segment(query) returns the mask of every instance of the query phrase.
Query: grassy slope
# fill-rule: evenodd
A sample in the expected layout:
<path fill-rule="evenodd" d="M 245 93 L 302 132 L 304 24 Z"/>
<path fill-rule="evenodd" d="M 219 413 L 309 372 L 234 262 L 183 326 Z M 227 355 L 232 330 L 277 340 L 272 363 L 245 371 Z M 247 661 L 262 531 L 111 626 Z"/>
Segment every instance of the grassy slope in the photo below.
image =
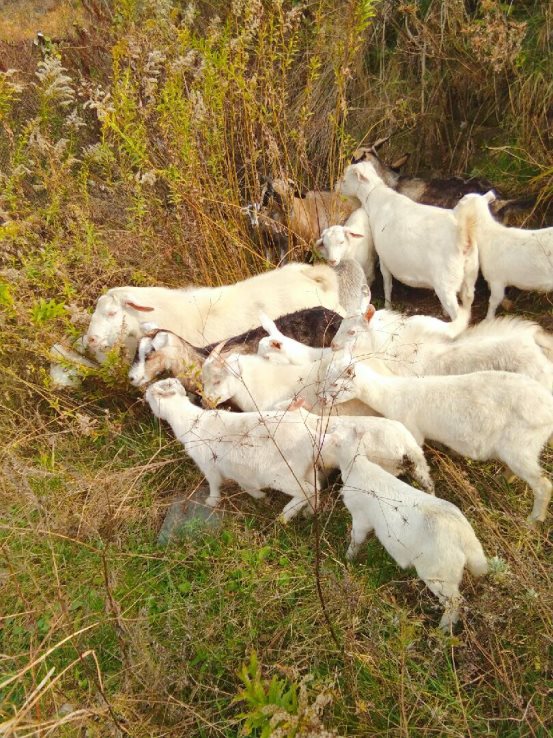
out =
<path fill-rule="evenodd" d="M 391 11 L 386 3 L 355 3 L 312 2 L 302 14 L 295 6 L 250 1 L 219 7 L 220 22 L 213 20 L 213 4 L 201 4 L 195 19 L 172 3 L 120 1 L 112 15 L 109 2 L 88 3 L 97 11 L 87 28 L 58 48 L 70 79 L 54 68 L 41 81 L 33 74 L 41 53 L 21 44 L 3 48 L 15 75 L 0 77 L 1 246 L 2 472 L 0 479 L 0 686 L 0 712 L 7 735 L 235 736 L 245 724 L 258 734 L 277 703 L 284 711 L 282 735 L 325 735 L 322 725 L 340 735 L 545 736 L 550 722 L 551 569 L 550 522 L 536 536 L 521 525 L 531 503 L 523 484 L 506 482 L 499 464 L 471 464 L 428 449 L 439 494 L 457 503 L 473 523 L 489 556 L 496 556 L 493 573 L 482 583 L 466 582 L 463 630 L 449 638 L 436 631 L 437 605 L 411 573 L 400 572 L 373 540 L 355 566 L 343 562 L 349 521 L 334 494 L 326 498 L 320 516 L 320 581 L 327 611 L 341 646 L 333 642 L 316 589 L 316 525 L 302 520 L 284 529 L 274 521 L 283 499 L 257 505 L 230 487 L 223 531 L 200 532 L 168 550 L 155 547 L 156 532 L 170 501 L 202 482 L 165 429 L 158 426 L 126 382 L 117 358 L 75 393 L 52 393 L 46 372 L 48 349 L 63 333 L 78 335 L 101 289 L 121 283 L 224 283 L 266 267 L 238 207 L 259 194 L 258 172 L 286 172 L 306 183 L 332 182 L 352 144 L 396 129 L 389 156 L 413 147 L 415 163 L 486 175 L 509 194 L 531 190 L 546 197 L 551 190 L 551 161 L 546 130 L 552 91 L 547 76 L 549 12 L 541 3 L 523 2 L 509 18 L 484 2 L 477 15 L 465 16 L 460 3 L 420 3 L 417 10 Z M 551 313 L 548 299 L 521 294 L 516 309 L 549 325 Z M 396 296 L 406 309 L 437 311 L 437 301 L 398 286 Z M 263 669 L 238 675 L 254 648 Z M 250 699 L 233 702 L 251 678 Z M 483 27 L 495 41 L 489 48 L 478 33 Z"/>

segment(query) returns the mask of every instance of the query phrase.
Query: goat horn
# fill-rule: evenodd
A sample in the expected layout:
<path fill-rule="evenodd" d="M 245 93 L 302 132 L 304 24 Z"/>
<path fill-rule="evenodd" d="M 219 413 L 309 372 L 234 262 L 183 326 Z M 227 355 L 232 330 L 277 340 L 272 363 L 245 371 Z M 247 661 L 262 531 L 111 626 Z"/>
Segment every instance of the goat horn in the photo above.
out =
<path fill-rule="evenodd" d="M 379 148 L 390 139 L 391 135 L 392 134 L 388 135 L 388 136 L 378 139 L 370 148 L 376 151 Z"/>

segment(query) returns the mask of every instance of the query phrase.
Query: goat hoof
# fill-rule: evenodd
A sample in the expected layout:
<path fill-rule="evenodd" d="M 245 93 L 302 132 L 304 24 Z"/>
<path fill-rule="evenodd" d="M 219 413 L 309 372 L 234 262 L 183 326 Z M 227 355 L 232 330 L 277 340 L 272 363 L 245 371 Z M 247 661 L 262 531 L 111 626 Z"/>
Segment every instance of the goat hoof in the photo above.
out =
<path fill-rule="evenodd" d="M 205 504 L 210 507 L 214 508 L 218 506 L 219 502 L 219 498 L 213 497 L 208 496 L 205 501 Z"/>
<path fill-rule="evenodd" d="M 526 520 L 526 524 L 529 529 L 535 531 L 539 530 L 539 523 L 543 522 L 543 521 L 530 515 Z"/>

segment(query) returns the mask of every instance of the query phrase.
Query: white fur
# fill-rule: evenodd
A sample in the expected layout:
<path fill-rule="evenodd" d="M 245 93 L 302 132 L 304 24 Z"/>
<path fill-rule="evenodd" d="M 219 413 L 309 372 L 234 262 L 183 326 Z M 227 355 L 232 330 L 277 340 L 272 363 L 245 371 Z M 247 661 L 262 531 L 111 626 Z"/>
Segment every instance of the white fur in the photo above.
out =
<path fill-rule="evenodd" d="M 338 297 L 338 281 L 335 272 L 326 265 L 309 266 L 304 264 L 293 263 L 227 286 L 210 288 L 169 289 L 160 287 L 115 287 L 99 298 L 85 338 L 88 346 L 101 361 L 106 350 L 122 339 L 130 360 L 134 355 L 138 339 L 141 334 L 140 323 L 145 320 L 154 321 L 162 328 L 171 330 L 194 345 L 201 346 L 228 338 L 257 326 L 258 315 L 260 310 L 274 317 L 319 304 L 340 312 Z"/>
<path fill-rule="evenodd" d="M 258 345 L 257 354 L 276 364 L 292 364 L 301 365 L 317 361 L 331 353 L 331 348 L 319 348 L 308 346 L 285 335 L 278 329 L 274 321 L 264 314 L 260 313 L 260 324 L 269 335 L 261 339 Z"/>
<path fill-rule="evenodd" d="M 487 562 L 481 545 L 470 524 L 457 507 L 450 502 L 431 496 L 400 481 L 359 453 L 352 432 L 338 431 L 326 437 L 323 443 L 323 454 L 331 448 L 337 454 L 344 483 L 341 493 L 345 504 L 352 516 L 351 542 L 347 554 L 348 560 L 354 557 L 370 531 L 374 530 L 376 537 L 401 568 L 414 566 L 418 575 L 438 598 L 445 609 L 439 626 L 447 629 L 457 621 L 461 597 L 459 589 L 465 565 L 474 576 L 484 575 L 487 570 Z"/>
<path fill-rule="evenodd" d="M 314 507 L 316 476 L 314 465 L 316 442 L 300 414 L 278 411 L 243 413 L 235 413 L 218 410 L 204 410 L 191 403 L 179 381 L 174 378 L 157 382 L 148 388 L 145 397 L 155 415 L 169 423 L 176 437 L 184 446 L 188 455 L 193 459 L 207 479 L 210 491 L 207 503 L 214 507 L 220 502 L 220 485 L 226 479 L 234 480 L 254 498 L 264 498 L 263 487 L 279 490 L 293 498 L 282 511 L 282 519 L 287 522 L 306 506 Z"/>
<path fill-rule="evenodd" d="M 303 413 L 307 423 L 309 423 L 314 436 L 322 437 L 337 430 L 342 431 L 350 429 L 352 435 L 351 443 L 359 452 L 394 476 L 408 473 L 430 494 L 434 494 L 434 484 L 422 449 L 408 430 L 400 422 L 379 417 L 345 416 L 321 418 L 310 413 Z M 336 446 L 330 444 L 322 447 L 321 460 L 323 468 L 340 468 L 341 457 Z"/>
<path fill-rule="evenodd" d="M 471 221 L 462 210 L 458 215 L 455 211 L 417 203 L 387 187 L 369 162 L 362 162 L 347 168 L 341 184 L 341 192 L 358 197 L 368 214 L 375 247 L 380 260 L 380 268 L 383 276 L 386 307 L 391 307 L 392 276 L 413 287 L 431 288 L 435 291 L 445 311 L 453 321 L 458 314 L 457 292 L 461 292 L 461 301 L 464 307 L 470 308 L 474 297 L 474 286 L 478 272 L 478 257 L 476 243 L 471 231 Z"/>
<path fill-rule="evenodd" d="M 368 322 L 364 315 L 344 319 L 331 344 L 333 348 L 340 349 L 347 343 L 352 343 L 356 357 L 374 357 L 380 359 L 393 374 L 418 376 L 463 374 L 485 370 L 500 370 L 522 374 L 538 381 L 550 391 L 553 387 L 553 364 L 546 357 L 542 346 L 552 340 L 537 324 L 519 319 L 500 318 L 477 325 L 461 331 L 469 314 L 461 310 L 457 319 L 450 324 L 423 316 L 406 317 L 389 311 L 377 311 Z M 450 331 L 442 330 L 442 326 L 450 327 Z"/>
<path fill-rule="evenodd" d="M 370 285 L 374 280 L 376 255 L 368 217 L 364 208 L 358 208 L 350 216 L 343 225 L 334 225 L 324 229 L 317 244 L 322 255 L 332 267 L 340 264 L 342 260 L 347 258 L 356 260 L 361 266 Z"/>
<path fill-rule="evenodd" d="M 553 227 L 537 230 L 529 230 L 505 226 L 496 221 L 489 210 L 489 204 L 495 200 L 495 194 L 491 191 L 484 195 L 470 194 L 462 198 L 457 208 L 464 210 L 475 218 L 475 225 L 481 271 L 489 286 L 491 292 L 487 319 L 493 318 L 498 307 L 504 297 L 506 286 L 514 286 L 523 290 L 533 290 L 547 292 L 553 289 Z"/>
<path fill-rule="evenodd" d="M 530 485 L 534 494 L 534 504 L 529 519 L 531 523 L 545 520 L 552 486 L 539 464 L 540 452 L 553 433 L 553 398 L 548 391 L 532 379 L 507 372 L 479 372 L 465 375 L 414 377 L 383 377 L 362 364 L 353 365 L 345 355 L 329 373 L 322 396 L 328 404 L 357 398 L 384 416 L 402 422 L 411 432 L 419 444 L 423 445 L 425 439 L 441 442 L 458 453 L 477 460 L 499 459 Z"/>
<path fill-rule="evenodd" d="M 205 398 L 212 404 L 231 401 L 243 411 L 266 410 L 273 408 L 288 398 L 302 396 L 311 410 L 318 414 L 325 412 L 316 395 L 323 385 L 330 362 L 335 360 L 335 354 L 331 354 L 328 358 L 307 364 L 276 364 L 256 355 L 244 355 L 232 354 L 223 358 L 215 349 L 205 362 L 202 369 L 202 379 Z M 375 414 L 362 403 L 352 402 L 331 412 L 342 414 L 369 415 Z"/>

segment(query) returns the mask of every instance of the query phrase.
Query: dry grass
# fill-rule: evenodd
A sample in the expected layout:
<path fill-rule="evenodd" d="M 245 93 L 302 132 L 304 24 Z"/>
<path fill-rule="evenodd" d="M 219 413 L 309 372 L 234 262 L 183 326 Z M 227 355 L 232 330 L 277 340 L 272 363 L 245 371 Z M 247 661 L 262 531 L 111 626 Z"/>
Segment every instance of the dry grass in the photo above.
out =
<path fill-rule="evenodd" d="M 353 142 L 368 141 L 394 129 L 389 156 L 414 148 L 413 165 L 484 174 L 510 194 L 534 190 L 545 203 L 550 196 L 550 81 L 545 77 L 550 51 L 551 8 L 528 1 L 503 18 L 488 4 L 467 16 L 464 3 L 372 4 L 339 5 L 328 0 L 309 4 L 244 2 L 201 4 L 195 19 L 182 4 L 121 0 L 115 4 L 87 3 L 94 20 L 79 50 L 71 40 L 52 48 L 68 71 L 54 70 L 57 88 L 34 76 L 42 52 L 28 44 L 6 46 L 14 75 L 0 77 L 0 352 L 1 457 L 0 510 L 0 733 L 15 736 L 237 736 L 248 718 L 268 725 L 265 707 L 285 704 L 295 686 L 302 695 L 288 717 L 288 735 L 348 735 L 545 737 L 552 719 L 549 650 L 553 639 L 550 519 L 536 535 L 522 525 L 531 501 L 523 483 L 506 483 L 500 465 L 469 463 L 428 448 L 439 494 L 461 506 L 494 561 L 493 572 L 483 582 L 466 581 L 462 629 L 450 638 L 436 631 L 437 604 L 410 572 L 400 572 L 374 540 L 356 565 L 343 562 L 349 520 L 334 492 L 326 496 L 321 514 L 321 588 L 341 649 L 331 640 L 316 588 L 313 523 L 301 520 L 284 529 L 275 522 L 282 498 L 260 506 L 229 487 L 223 529 L 191 532 L 179 545 L 163 549 L 154 545 L 161 521 L 172 500 L 192 493 L 201 480 L 164 428 L 157 424 L 126 381 L 124 368 L 115 360 L 73 393 L 52 392 L 47 373 L 49 347 L 63 335 L 78 336 L 98 293 L 120 283 L 225 283 L 268 266 L 239 208 L 259 195 L 259 173 L 293 175 L 304 184 L 333 182 Z M 493 60 L 504 65 L 491 73 L 479 29 L 492 22 L 511 51 Z M 552 327 L 549 298 L 517 294 L 515 310 Z M 238 671 L 254 648 L 263 668 L 253 679 L 258 701 L 232 701 L 245 690 Z M 438 313 L 435 298 L 397 285 L 393 297 L 409 311 Z M 509 23 L 528 23 L 521 48 L 509 34 Z M 21 29 L 34 35 L 34 17 L 28 11 Z M 477 294 L 476 317 L 485 309 L 486 293 Z M 16 25 L 14 4 L 0 21 Z M 268 685 L 272 677 L 285 680 L 281 691 Z M 66 34 L 52 25 L 51 36 Z"/>
<path fill-rule="evenodd" d="M 5 41 L 11 43 L 19 43 L 34 39 L 38 31 L 51 38 L 66 39 L 73 36 L 76 24 L 81 27 L 86 25 L 90 20 L 82 2 L 75 0 L 4 0 L 0 21 L 0 41 Z"/>

